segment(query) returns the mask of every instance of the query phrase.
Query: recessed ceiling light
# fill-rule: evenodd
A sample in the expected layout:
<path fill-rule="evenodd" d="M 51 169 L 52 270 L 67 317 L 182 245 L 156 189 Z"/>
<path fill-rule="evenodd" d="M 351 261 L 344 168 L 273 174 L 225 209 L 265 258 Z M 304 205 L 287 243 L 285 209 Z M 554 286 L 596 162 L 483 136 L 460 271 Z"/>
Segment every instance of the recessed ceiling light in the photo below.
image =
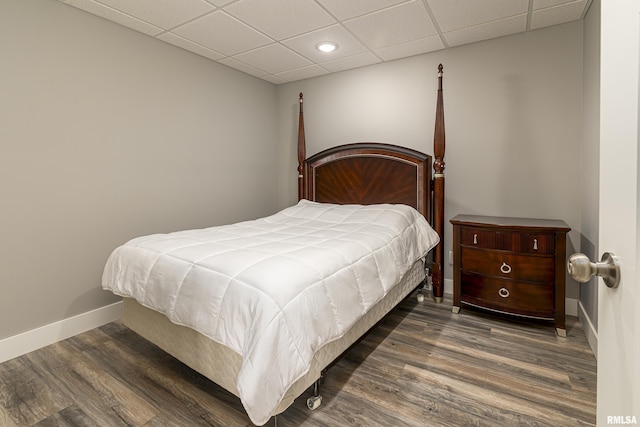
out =
<path fill-rule="evenodd" d="M 333 42 L 322 42 L 317 45 L 316 48 L 321 51 L 327 53 L 331 52 L 337 49 L 337 44 Z"/>

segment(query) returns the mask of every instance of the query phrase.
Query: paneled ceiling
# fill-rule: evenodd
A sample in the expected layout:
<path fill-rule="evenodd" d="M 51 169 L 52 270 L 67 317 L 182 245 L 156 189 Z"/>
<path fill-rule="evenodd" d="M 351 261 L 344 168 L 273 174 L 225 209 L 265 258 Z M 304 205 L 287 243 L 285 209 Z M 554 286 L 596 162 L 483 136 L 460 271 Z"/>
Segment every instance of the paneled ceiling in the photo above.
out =
<path fill-rule="evenodd" d="M 378 63 L 582 19 L 592 0 L 59 0 L 67 4 L 270 82 L 278 84 Z M 337 50 L 324 54 L 315 47 L 326 40 L 337 43 Z"/>

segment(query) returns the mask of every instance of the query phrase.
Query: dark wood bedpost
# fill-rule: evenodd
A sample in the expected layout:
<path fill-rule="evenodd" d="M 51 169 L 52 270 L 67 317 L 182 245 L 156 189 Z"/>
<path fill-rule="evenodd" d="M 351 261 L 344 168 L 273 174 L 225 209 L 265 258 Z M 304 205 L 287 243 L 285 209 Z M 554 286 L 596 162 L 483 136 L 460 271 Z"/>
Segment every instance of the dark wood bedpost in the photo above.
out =
<path fill-rule="evenodd" d="M 442 80 L 443 72 L 443 67 L 441 63 L 438 67 L 438 85 L 434 137 L 434 168 L 433 189 L 434 193 L 433 224 L 435 230 L 440 237 L 440 242 L 437 246 L 434 253 L 432 276 L 433 290 L 434 298 L 436 302 L 442 302 L 444 289 L 443 282 L 444 254 L 444 186 L 445 178 L 444 174 L 445 164 L 444 160 L 445 150 L 445 133 Z"/>
<path fill-rule="evenodd" d="M 297 148 L 298 156 L 298 200 L 302 199 L 306 197 L 305 191 L 304 168 L 304 162 L 306 158 L 306 147 L 303 112 L 303 93 L 299 93 L 299 113 L 298 136 L 298 144 Z"/>

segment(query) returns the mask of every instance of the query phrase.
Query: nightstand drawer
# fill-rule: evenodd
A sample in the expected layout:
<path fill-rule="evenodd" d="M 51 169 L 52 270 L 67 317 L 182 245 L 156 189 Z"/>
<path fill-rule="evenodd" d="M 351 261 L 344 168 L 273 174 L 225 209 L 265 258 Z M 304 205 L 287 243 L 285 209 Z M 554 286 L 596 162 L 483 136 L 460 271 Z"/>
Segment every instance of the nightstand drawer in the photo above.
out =
<path fill-rule="evenodd" d="M 461 268 L 462 272 L 467 273 L 471 272 L 490 276 L 506 278 L 514 280 L 543 283 L 549 283 L 553 284 L 555 280 L 555 258 L 546 256 L 537 256 L 521 254 L 510 252 L 478 249 L 463 247 L 461 250 Z"/>
<path fill-rule="evenodd" d="M 492 249 L 496 249 L 496 233 L 492 231 L 488 231 L 484 229 L 473 228 L 463 227 L 460 232 L 461 240 L 461 245 L 473 246 L 479 248 Z"/>
<path fill-rule="evenodd" d="M 513 231 L 500 231 L 478 228 L 462 227 L 460 233 L 460 239 L 462 245 L 486 249 L 494 249 L 517 252 L 528 253 L 551 254 L 555 253 L 555 234 L 529 233 L 525 233 Z"/>
<path fill-rule="evenodd" d="M 464 303 L 511 313 L 542 318 L 554 318 L 554 302 L 555 288 L 554 284 L 536 284 L 524 283 L 496 278 L 490 278 L 474 274 L 462 273 L 461 281 L 462 301 Z"/>
<path fill-rule="evenodd" d="M 522 234 L 523 238 L 521 250 L 523 252 L 531 253 L 548 254 L 552 255 L 555 254 L 555 235 L 551 234 Z"/>

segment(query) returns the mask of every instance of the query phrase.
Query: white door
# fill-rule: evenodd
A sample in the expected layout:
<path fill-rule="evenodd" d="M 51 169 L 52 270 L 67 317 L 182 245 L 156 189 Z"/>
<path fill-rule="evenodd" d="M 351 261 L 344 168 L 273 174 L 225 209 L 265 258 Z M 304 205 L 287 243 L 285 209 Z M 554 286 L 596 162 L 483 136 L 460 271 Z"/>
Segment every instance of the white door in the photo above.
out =
<path fill-rule="evenodd" d="M 600 196 L 599 253 L 612 252 L 621 259 L 621 281 L 618 289 L 609 289 L 599 278 L 598 327 L 598 359 L 597 396 L 598 426 L 622 424 L 640 425 L 640 285 L 637 272 L 640 235 L 638 164 L 639 83 L 640 35 L 640 0 L 601 0 L 600 168 Z"/>

